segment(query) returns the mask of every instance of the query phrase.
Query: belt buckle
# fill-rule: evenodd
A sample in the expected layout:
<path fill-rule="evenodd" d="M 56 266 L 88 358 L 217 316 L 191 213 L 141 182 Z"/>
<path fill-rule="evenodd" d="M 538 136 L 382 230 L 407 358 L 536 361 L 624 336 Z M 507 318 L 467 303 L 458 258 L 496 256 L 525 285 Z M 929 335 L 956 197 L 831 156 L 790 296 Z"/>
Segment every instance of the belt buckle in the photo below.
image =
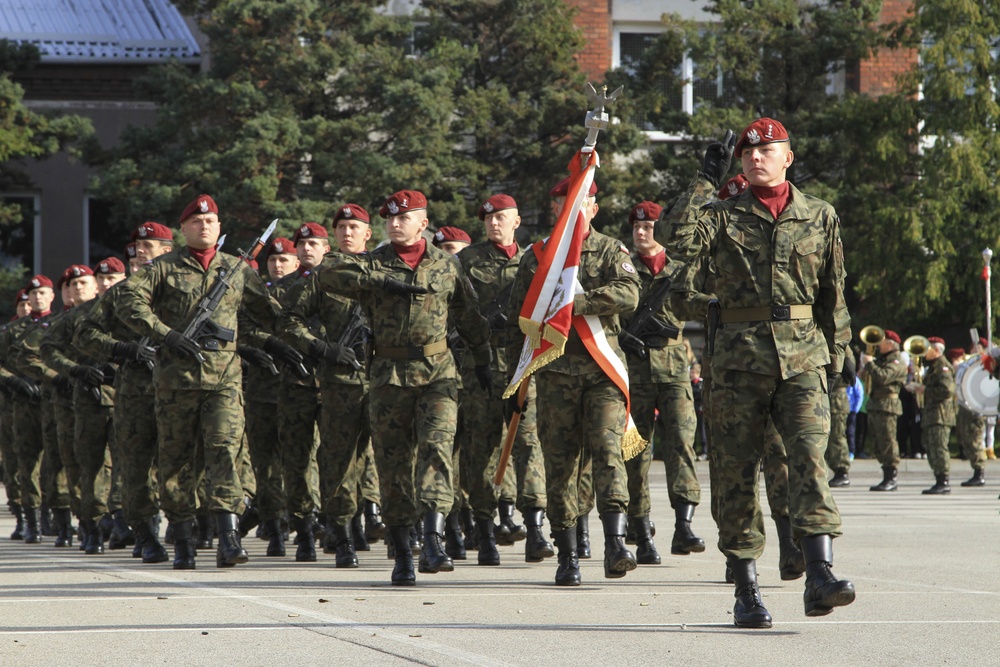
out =
<path fill-rule="evenodd" d="M 205 340 L 202 345 L 202 349 L 213 351 L 219 351 L 220 347 L 219 342 L 215 339 L 209 339 Z"/>
<path fill-rule="evenodd" d="M 773 321 L 788 321 L 791 319 L 790 314 L 790 306 L 786 305 L 771 305 L 771 316 Z"/>

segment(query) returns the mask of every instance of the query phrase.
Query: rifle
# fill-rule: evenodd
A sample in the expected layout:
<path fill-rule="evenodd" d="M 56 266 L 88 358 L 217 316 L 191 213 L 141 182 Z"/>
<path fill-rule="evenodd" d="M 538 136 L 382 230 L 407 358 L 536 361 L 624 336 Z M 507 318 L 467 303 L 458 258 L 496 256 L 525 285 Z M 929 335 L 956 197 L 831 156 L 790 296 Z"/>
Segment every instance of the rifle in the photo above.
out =
<path fill-rule="evenodd" d="M 446 337 L 448 346 L 451 350 L 457 367 L 461 368 L 464 354 L 466 350 L 466 345 L 464 340 L 459 334 L 456 329 L 452 328 L 449 331 Z"/>
<path fill-rule="evenodd" d="M 678 338 L 680 331 L 677 327 L 656 317 L 668 298 L 671 282 L 668 278 L 661 281 L 655 292 L 651 290 L 623 332 L 623 338 L 634 339 L 632 350 L 640 358 L 645 359 L 648 355 L 648 348 L 660 349 L 665 346 L 666 340 Z"/>
<path fill-rule="evenodd" d="M 367 324 L 366 318 L 360 304 L 356 302 L 349 315 L 348 324 L 342 332 L 338 339 L 337 343 L 342 347 L 348 347 L 355 351 L 355 357 L 362 356 L 357 354 L 357 348 L 365 343 L 370 338 L 371 332 Z M 363 369 L 362 364 L 356 359 L 351 363 L 355 370 L 359 371 Z"/>
<path fill-rule="evenodd" d="M 492 331 L 496 332 L 503 331 L 507 324 L 508 318 L 506 313 L 514 285 L 513 279 L 496 296 L 482 315 L 489 323 Z"/>

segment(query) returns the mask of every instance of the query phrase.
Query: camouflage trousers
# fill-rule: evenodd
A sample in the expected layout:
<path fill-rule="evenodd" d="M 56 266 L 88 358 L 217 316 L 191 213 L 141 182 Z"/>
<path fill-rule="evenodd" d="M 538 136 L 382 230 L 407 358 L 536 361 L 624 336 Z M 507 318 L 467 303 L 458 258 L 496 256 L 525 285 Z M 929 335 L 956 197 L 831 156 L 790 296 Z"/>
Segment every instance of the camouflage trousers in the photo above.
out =
<path fill-rule="evenodd" d="M 590 467 L 591 497 L 595 499 L 599 514 L 625 513 L 628 505 L 627 475 L 621 452 L 626 416 L 625 398 L 620 389 L 603 373 L 570 375 L 544 371 L 535 374 L 536 382 L 539 436 L 544 457 L 549 518 L 554 532 L 575 527 L 577 518 L 589 512 L 581 505 L 585 499 L 581 490 L 582 478 Z"/>
<path fill-rule="evenodd" d="M 498 493 L 492 485 L 503 444 L 507 436 L 507 429 L 504 420 L 502 389 L 495 387 L 492 396 L 480 387 L 474 376 L 464 380 L 464 388 L 461 393 L 461 418 L 464 426 L 457 438 L 468 483 L 469 500 L 476 518 L 485 520 L 496 518 L 498 499 L 515 500 L 517 507 L 523 512 L 533 508 L 545 509 L 547 505 L 544 464 L 538 439 L 536 415 L 536 393 L 534 384 L 529 384 L 527 409 L 523 414 L 515 436 L 511 457 L 503 479 L 503 486 L 512 486 L 505 496 L 503 487 Z"/>
<path fill-rule="evenodd" d="M 669 500 L 672 508 L 682 504 L 700 504 L 701 492 L 695 469 L 695 454 L 693 448 L 697 418 L 695 414 L 692 389 L 689 382 L 659 383 L 638 383 L 630 385 L 632 416 L 642 437 L 648 441 L 652 441 L 657 409 L 663 425 L 663 439 L 660 446 L 665 466 Z M 625 463 L 629 478 L 629 516 L 644 516 L 650 512 L 648 473 L 649 465 L 652 460 L 652 447 L 647 447 L 645 452 Z"/>
<path fill-rule="evenodd" d="M 43 449 L 42 432 L 42 407 L 40 402 L 16 400 L 13 412 L 13 428 L 16 454 L 18 463 L 18 482 L 21 493 L 21 504 L 27 508 L 39 508 L 42 501 L 41 474 L 41 465 Z"/>
<path fill-rule="evenodd" d="M 360 498 L 364 501 L 369 501 L 381 505 L 381 498 L 379 480 L 375 459 L 373 446 L 370 439 L 364 453 L 360 466 L 361 470 L 359 474 L 359 488 L 358 493 Z"/>
<path fill-rule="evenodd" d="M 76 402 L 74 430 L 74 452 L 80 471 L 81 504 L 80 517 L 85 520 L 89 519 L 98 520 L 115 507 L 109 507 L 109 498 L 111 494 L 111 469 L 112 463 L 109 444 L 112 437 L 111 406 L 103 406 L 97 401 L 81 401 Z"/>
<path fill-rule="evenodd" d="M 838 381 L 830 396 L 831 429 L 826 456 L 826 461 L 830 469 L 834 471 L 840 470 L 849 471 L 850 467 L 850 452 L 847 437 L 847 420 L 849 412 L 849 402 L 845 387 Z"/>
<path fill-rule="evenodd" d="M 943 424 L 923 424 L 921 431 L 921 442 L 927 455 L 928 462 L 934 475 L 948 475 L 950 471 L 950 463 L 949 440 L 951 427 Z"/>
<path fill-rule="evenodd" d="M 257 485 L 256 476 L 253 466 L 248 436 L 245 428 L 241 438 L 240 447 L 237 457 L 237 465 L 238 473 L 245 498 L 256 499 L 257 491 Z"/>
<path fill-rule="evenodd" d="M 257 482 L 255 505 L 262 521 L 281 518 L 285 510 L 285 501 L 283 477 L 282 449 L 279 445 L 278 434 L 277 403 L 248 399 L 246 414 L 246 427 L 251 459 Z"/>
<path fill-rule="evenodd" d="M 244 408 L 242 391 L 239 386 L 224 386 L 213 390 L 176 390 L 157 387 L 155 400 L 158 432 L 158 458 L 161 505 L 170 522 L 182 522 L 194 519 L 196 514 L 198 485 L 204 473 L 207 512 L 242 513 L 244 492 L 238 469 L 241 442 L 244 431 Z M 203 472 L 198 462 L 198 449 L 203 451 Z"/>
<path fill-rule="evenodd" d="M 885 412 L 868 410 L 868 432 L 873 439 L 875 456 L 883 467 L 898 468 L 900 460 L 897 436 L 897 427 L 898 415 Z"/>
<path fill-rule="evenodd" d="M 367 386 L 348 384 L 327 384 L 322 387 L 321 442 L 319 453 L 319 465 L 324 497 L 323 513 L 334 525 L 343 526 L 349 525 L 358 508 L 358 491 L 365 454 L 368 449 L 371 437 L 371 423 L 369 419 L 369 400 Z"/>
<path fill-rule="evenodd" d="M 57 439 L 59 454 L 66 475 L 68 492 L 70 497 L 70 509 L 74 515 L 80 516 L 81 503 L 80 470 L 76 459 L 75 446 L 75 413 L 71 403 L 58 400 L 54 402 Z"/>
<path fill-rule="evenodd" d="M 956 425 L 957 437 L 960 449 L 968 460 L 974 471 L 984 468 L 987 460 L 984 447 L 984 442 L 986 423 L 985 418 L 960 406 L 957 412 Z"/>
<path fill-rule="evenodd" d="M 146 521 L 159 513 L 157 468 L 158 450 L 158 434 L 154 394 L 148 392 L 148 385 L 141 382 L 121 381 L 121 374 L 116 387 L 115 404 L 113 410 L 114 439 L 120 455 L 121 465 L 114 464 L 121 469 L 123 490 L 122 503 L 127 522 L 133 526 Z"/>
<path fill-rule="evenodd" d="M 769 415 L 783 441 L 788 462 L 790 519 L 796 539 L 811 535 L 840 535 L 840 515 L 828 485 L 824 456 L 829 434 L 829 405 L 823 369 L 813 369 L 788 379 L 740 371 L 713 369 L 711 407 L 713 448 L 717 453 L 719 548 L 725 555 L 743 559 L 758 559 L 764 548 L 763 518 L 758 499 L 759 464 L 766 447 L 765 431 Z"/>
<path fill-rule="evenodd" d="M 42 499 L 50 509 L 67 509 L 71 507 L 69 487 L 65 469 L 60 456 L 55 409 L 55 402 L 50 394 L 47 398 L 43 393 L 42 402 L 42 423 L 43 455 L 40 473 L 40 479 L 42 486 Z"/>
<path fill-rule="evenodd" d="M 403 387 L 388 385 L 372 388 L 369 395 L 372 436 L 383 502 L 384 521 L 387 526 L 410 526 L 427 511 L 447 514 L 454 503 L 454 480 L 452 462 L 458 402 L 457 380 L 446 379 L 415 387 Z"/>
<path fill-rule="evenodd" d="M 317 507 L 321 500 L 321 492 L 317 470 L 317 453 L 319 444 L 318 423 L 320 416 L 320 394 L 317 388 L 291 383 L 283 383 L 278 399 L 278 441 L 281 453 L 286 508 L 290 516 L 305 517 Z"/>
<path fill-rule="evenodd" d="M 18 461 L 15 448 L 13 423 L 14 415 L 14 400 L 5 396 L 0 405 L 0 456 L 3 462 L 3 482 L 6 494 L 8 505 L 20 504 L 21 500 L 20 486 L 18 482 Z"/>

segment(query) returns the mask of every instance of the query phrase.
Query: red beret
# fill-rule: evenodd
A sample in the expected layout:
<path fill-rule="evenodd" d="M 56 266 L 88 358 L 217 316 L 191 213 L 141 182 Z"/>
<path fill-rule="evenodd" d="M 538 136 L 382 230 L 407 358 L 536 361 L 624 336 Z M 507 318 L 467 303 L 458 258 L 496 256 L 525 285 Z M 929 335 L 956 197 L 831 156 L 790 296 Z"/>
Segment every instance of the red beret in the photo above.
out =
<path fill-rule="evenodd" d="M 275 254 L 295 254 L 295 243 L 284 237 L 276 237 L 270 241 L 267 247 L 267 256 Z"/>
<path fill-rule="evenodd" d="M 444 242 L 449 242 L 453 241 L 469 243 L 471 244 L 472 240 L 468 233 L 459 228 L 451 226 L 442 226 L 434 234 L 433 244 L 437 247 Z"/>
<path fill-rule="evenodd" d="M 85 265 L 75 264 L 67 268 L 62 275 L 63 280 L 67 285 L 75 278 L 86 276 L 93 276 L 94 272 L 91 268 Z"/>
<path fill-rule="evenodd" d="M 749 185 L 749 182 L 743 174 L 739 174 L 729 180 L 719 189 L 718 196 L 720 200 L 725 200 L 738 195 L 745 191 Z"/>
<path fill-rule="evenodd" d="M 748 146 L 754 146 L 789 141 L 789 136 L 785 128 L 779 121 L 765 117 L 754 121 L 743 130 L 735 147 L 734 155 L 738 157 L 742 155 L 742 150 Z"/>
<path fill-rule="evenodd" d="M 110 274 L 125 273 L 125 267 L 122 261 L 115 257 L 109 257 L 96 264 L 93 268 L 95 274 L 108 275 Z"/>
<path fill-rule="evenodd" d="M 961 348 L 952 348 L 947 350 L 946 355 L 949 360 L 953 362 L 960 359 L 965 356 L 965 351 Z"/>
<path fill-rule="evenodd" d="M 991 347 L 989 341 L 985 338 L 980 336 L 979 341 L 979 345 L 985 348 Z"/>
<path fill-rule="evenodd" d="M 30 279 L 24 289 L 29 293 L 33 290 L 44 287 L 53 288 L 53 282 L 46 276 L 41 274 L 37 274 Z"/>
<path fill-rule="evenodd" d="M 305 222 L 295 233 L 292 239 L 292 243 L 296 245 L 301 239 L 316 238 L 321 238 L 325 239 L 329 238 L 329 234 L 326 228 L 321 224 L 314 222 Z"/>
<path fill-rule="evenodd" d="M 182 222 L 193 215 L 212 213 L 218 214 L 219 210 L 216 203 L 210 195 L 206 194 L 200 194 L 185 207 L 178 221 Z"/>
<path fill-rule="evenodd" d="M 150 221 L 142 223 L 137 229 L 132 232 L 130 239 L 133 242 L 140 240 L 148 240 L 173 241 L 173 235 L 169 228 L 159 223 Z"/>
<path fill-rule="evenodd" d="M 131 259 L 136 257 L 136 249 L 134 243 L 128 243 L 125 248 L 125 253 L 127 257 Z"/>
<path fill-rule="evenodd" d="M 570 177 L 566 177 L 552 188 L 549 193 L 549 197 L 565 197 L 568 192 Z M 596 182 L 592 182 L 588 192 L 588 196 L 595 196 L 598 190 Z"/>
<path fill-rule="evenodd" d="M 28 292 L 23 288 L 18 291 L 15 300 L 15 307 L 21 302 L 28 301 L 29 297 Z"/>
<path fill-rule="evenodd" d="M 900 336 L 895 332 L 891 330 L 885 330 L 885 338 L 893 341 L 897 343 L 901 343 Z"/>
<path fill-rule="evenodd" d="M 629 224 L 634 225 L 636 221 L 651 221 L 655 222 L 659 217 L 662 211 L 662 207 L 655 203 L 650 201 L 644 200 L 631 209 L 628 220 Z"/>
<path fill-rule="evenodd" d="M 333 226 L 336 227 L 337 222 L 341 220 L 356 220 L 369 223 L 370 219 L 369 213 L 362 207 L 353 203 L 348 203 L 338 209 L 333 221 Z"/>
<path fill-rule="evenodd" d="M 482 204 L 478 210 L 478 216 L 480 220 L 485 220 L 486 215 L 502 210 L 511 209 L 516 209 L 518 205 L 516 201 L 510 196 L 502 193 L 493 195 Z"/>
<path fill-rule="evenodd" d="M 929 337 L 928 340 L 929 343 L 937 343 L 943 345 L 947 344 L 946 343 L 944 339 L 939 337 Z"/>
<path fill-rule="evenodd" d="M 380 216 L 385 218 L 409 211 L 424 209 L 427 207 L 427 201 L 425 196 L 421 192 L 412 190 L 402 190 L 391 195 L 382 206 L 379 211 Z"/>

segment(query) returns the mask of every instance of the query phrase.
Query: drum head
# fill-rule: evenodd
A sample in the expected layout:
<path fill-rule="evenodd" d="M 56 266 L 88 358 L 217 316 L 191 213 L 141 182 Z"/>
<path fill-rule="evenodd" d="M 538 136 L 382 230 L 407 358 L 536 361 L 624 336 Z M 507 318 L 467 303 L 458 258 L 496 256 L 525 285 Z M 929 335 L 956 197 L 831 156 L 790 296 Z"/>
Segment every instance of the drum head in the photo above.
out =
<path fill-rule="evenodd" d="M 1000 411 L 1000 380 L 992 378 L 989 372 L 983 366 L 980 356 L 974 356 L 959 365 L 956 371 L 956 397 L 963 406 L 976 413 L 985 416 L 997 416 Z"/>

